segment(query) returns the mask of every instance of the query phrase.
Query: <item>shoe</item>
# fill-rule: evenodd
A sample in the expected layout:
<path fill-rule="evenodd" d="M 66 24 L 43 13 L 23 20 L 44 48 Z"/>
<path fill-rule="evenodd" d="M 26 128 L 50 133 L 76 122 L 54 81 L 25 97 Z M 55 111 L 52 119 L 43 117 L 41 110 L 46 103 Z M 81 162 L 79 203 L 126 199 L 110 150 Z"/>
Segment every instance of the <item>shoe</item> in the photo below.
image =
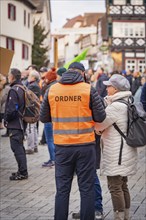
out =
<path fill-rule="evenodd" d="M 34 149 L 35 154 L 36 153 L 38 152 L 38 148 L 36 146 Z"/>
<path fill-rule="evenodd" d="M 17 175 L 13 175 L 8 178 L 13 181 L 14 180 L 21 180 L 28 179 L 28 175 L 22 175 L 19 173 L 15 174 Z M 14 174 L 14 173 L 13 172 L 13 174 Z"/>
<path fill-rule="evenodd" d="M 43 167 L 51 167 L 55 165 L 55 162 L 50 160 L 48 161 L 43 163 L 42 166 Z"/>
<path fill-rule="evenodd" d="M 103 213 L 99 211 L 95 211 L 95 220 L 103 220 L 104 218 Z"/>
<path fill-rule="evenodd" d="M 72 213 L 72 218 L 75 219 L 80 219 L 80 212 L 76 213 Z"/>
<path fill-rule="evenodd" d="M 20 175 L 20 172 L 18 171 L 16 172 L 11 173 L 12 176 Z"/>
<path fill-rule="evenodd" d="M 1 137 L 9 137 L 9 136 L 6 132 L 6 134 L 1 135 Z"/>
<path fill-rule="evenodd" d="M 35 152 L 33 150 L 29 149 L 25 150 L 25 153 L 28 154 L 33 154 Z"/>

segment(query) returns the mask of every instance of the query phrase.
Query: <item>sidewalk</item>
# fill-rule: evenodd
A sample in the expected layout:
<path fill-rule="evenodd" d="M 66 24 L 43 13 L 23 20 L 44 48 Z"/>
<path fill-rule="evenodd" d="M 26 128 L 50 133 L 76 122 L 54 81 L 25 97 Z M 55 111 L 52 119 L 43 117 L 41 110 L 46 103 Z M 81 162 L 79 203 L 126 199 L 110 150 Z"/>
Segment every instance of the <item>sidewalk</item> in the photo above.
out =
<path fill-rule="evenodd" d="M 39 152 L 32 155 L 27 155 L 29 174 L 28 180 L 18 181 L 10 181 L 9 178 L 11 172 L 15 172 L 17 168 L 15 160 L 13 154 L 10 149 L 9 138 L 0 138 L 0 184 L 1 194 L 0 199 L 1 203 L 0 210 L 0 219 L 3 220 L 53 220 L 54 210 L 55 186 L 54 172 L 54 168 L 42 168 L 41 165 L 43 162 L 48 160 L 48 156 L 47 145 L 39 146 Z M 146 149 L 142 147 L 139 151 L 139 162 L 138 167 L 137 174 L 129 179 L 129 183 L 131 195 L 132 202 L 131 207 L 131 220 L 146 220 Z M 112 206 L 109 192 L 108 191 L 105 177 L 99 177 L 100 179 L 103 192 L 103 201 L 105 216 L 105 220 L 112 220 Z M 69 216 L 68 220 L 72 220 L 72 211 L 79 211 L 79 195 L 76 176 L 73 181 L 71 194 L 70 199 L 70 203 Z M 6 131 L 2 130 L 1 132 L 2 134 Z"/>

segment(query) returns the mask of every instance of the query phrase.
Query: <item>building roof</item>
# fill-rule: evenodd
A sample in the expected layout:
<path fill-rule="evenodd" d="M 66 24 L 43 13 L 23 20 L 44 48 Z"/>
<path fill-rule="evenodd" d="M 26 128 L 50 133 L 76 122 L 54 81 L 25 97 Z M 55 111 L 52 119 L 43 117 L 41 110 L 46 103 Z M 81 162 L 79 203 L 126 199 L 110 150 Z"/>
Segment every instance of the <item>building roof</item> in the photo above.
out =
<path fill-rule="evenodd" d="M 24 3 L 26 5 L 32 9 L 36 9 L 36 5 L 31 1 L 33 0 L 19 0 L 19 1 Z"/>
<path fill-rule="evenodd" d="M 96 26 L 97 26 L 97 23 L 100 18 L 103 17 L 104 13 L 85 13 L 84 16 L 84 26 L 93 26 L 91 25 Z"/>
<path fill-rule="evenodd" d="M 99 18 L 100 19 L 104 14 L 105 13 L 86 13 L 82 16 L 83 15 L 79 15 L 73 18 L 69 19 L 67 19 L 67 21 L 65 25 L 64 24 L 63 28 L 72 28 L 75 24 L 77 22 L 81 22 L 81 23 L 80 27 L 84 27 L 97 26 L 97 22 Z"/>
<path fill-rule="evenodd" d="M 48 1 L 49 8 L 50 14 L 50 20 L 52 21 L 51 9 L 50 0 L 29 0 L 30 1 L 35 5 L 37 13 L 42 13 L 43 12 L 44 4 L 46 1 Z"/>
<path fill-rule="evenodd" d="M 69 19 L 68 18 L 66 24 L 62 27 L 64 28 L 72 28 L 76 22 L 81 22 L 81 27 L 83 23 L 83 16 L 81 15 L 79 15 L 73 18 Z"/>
<path fill-rule="evenodd" d="M 29 0 L 36 6 L 37 12 L 42 12 L 43 11 L 44 1 L 46 0 Z"/>

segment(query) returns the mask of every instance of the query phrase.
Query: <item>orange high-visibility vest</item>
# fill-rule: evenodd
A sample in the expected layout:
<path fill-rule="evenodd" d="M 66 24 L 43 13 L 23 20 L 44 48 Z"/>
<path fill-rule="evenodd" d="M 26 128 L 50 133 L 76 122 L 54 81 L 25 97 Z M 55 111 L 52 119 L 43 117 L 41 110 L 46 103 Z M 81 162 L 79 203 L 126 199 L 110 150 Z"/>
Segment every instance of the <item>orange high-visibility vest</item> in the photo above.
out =
<path fill-rule="evenodd" d="M 94 122 L 92 118 L 92 114 L 90 108 L 89 109 L 90 95 L 90 85 L 83 82 L 80 83 L 72 85 L 63 85 L 59 83 L 57 83 L 51 86 L 49 91 L 48 98 L 51 110 L 51 116 L 53 124 L 54 142 L 55 144 L 62 145 L 67 145 L 87 143 L 92 142 L 95 140 L 94 131 Z"/>

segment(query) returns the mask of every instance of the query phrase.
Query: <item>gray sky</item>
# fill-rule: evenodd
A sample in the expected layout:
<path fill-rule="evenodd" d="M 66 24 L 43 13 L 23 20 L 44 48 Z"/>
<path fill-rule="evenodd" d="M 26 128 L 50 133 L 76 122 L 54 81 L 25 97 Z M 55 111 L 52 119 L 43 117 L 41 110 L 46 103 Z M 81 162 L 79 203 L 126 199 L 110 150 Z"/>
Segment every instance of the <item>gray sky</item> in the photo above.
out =
<path fill-rule="evenodd" d="M 52 30 L 56 29 L 57 28 L 61 28 L 66 22 L 66 18 L 72 18 L 79 15 L 82 15 L 87 12 L 105 12 L 105 0 L 51 0 L 52 21 Z"/>

